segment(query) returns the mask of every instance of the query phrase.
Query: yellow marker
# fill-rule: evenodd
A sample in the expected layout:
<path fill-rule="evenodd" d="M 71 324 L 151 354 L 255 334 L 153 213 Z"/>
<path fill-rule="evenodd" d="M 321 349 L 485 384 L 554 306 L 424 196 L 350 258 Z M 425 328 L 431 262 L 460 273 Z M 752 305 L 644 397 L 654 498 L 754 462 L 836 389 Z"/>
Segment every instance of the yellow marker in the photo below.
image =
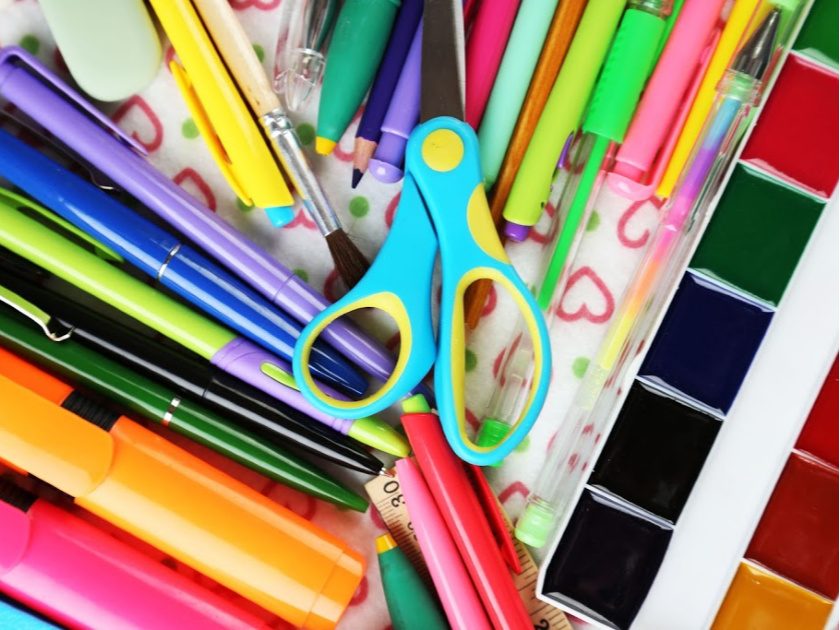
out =
<path fill-rule="evenodd" d="M 730 60 L 735 53 L 753 14 L 760 0 L 736 0 L 703 79 L 663 177 L 656 192 L 658 197 L 669 198 L 689 157 L 694 144 L 698 137 L 715 99 L 717 86 L 729 65 Z"/>
<path fill-rule="evenodd" d="M 270 147 L 222 61 L 190 0 L 152 0 L 152 6 L 175 49 L 179 58 L 171 62 L 170 67 L 194 120 L 219 168 L 238 197 L 246 204 L 265 208 L 270 214 L 291 207 L 293 199 Z"/>

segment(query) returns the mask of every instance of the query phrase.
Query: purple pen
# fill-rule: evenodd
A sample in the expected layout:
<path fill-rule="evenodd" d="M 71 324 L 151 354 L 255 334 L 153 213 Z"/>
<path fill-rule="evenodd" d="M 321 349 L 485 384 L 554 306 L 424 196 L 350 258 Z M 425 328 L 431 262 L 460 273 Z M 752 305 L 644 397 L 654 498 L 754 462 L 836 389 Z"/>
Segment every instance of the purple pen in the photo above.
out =
<path fill-rule="evenodd" d="M 354 153 L 353 187 L 355 188 L 367 168 L 381 134 L 381 128 L 403 67 L 423 12 L 423 0 L 403 0 L 375 79 L 370 91 L 366 105 L 357 130 Z"/>
<path fill-rule="evenodd" d="M 305 324 L 330 303 L 275 259 L 157 170 L 146 160 L 144 149 L 34 57 L 19 47 L 0 48 L 0 94 L 125 191 L 135 197 L 156 214 L 297 320 Z M 322 333 L 324 340 L 366 372 L 381 380 L 387 380 L 394 366 L 394 360 L 386 350 L 350 323 L 340 321 L 332 324 Z"/>
<path fill-rule="evenodd" d="M 419 120 L 420 104 L 422 37 L 422 21 L 414 37 L 381 129 L 382 133 L 373 158 L 370 162 L 369 170 L 376 179 L 384 183 L 394 183 L 402 179 L 404 158 L 408 138 Z"/>

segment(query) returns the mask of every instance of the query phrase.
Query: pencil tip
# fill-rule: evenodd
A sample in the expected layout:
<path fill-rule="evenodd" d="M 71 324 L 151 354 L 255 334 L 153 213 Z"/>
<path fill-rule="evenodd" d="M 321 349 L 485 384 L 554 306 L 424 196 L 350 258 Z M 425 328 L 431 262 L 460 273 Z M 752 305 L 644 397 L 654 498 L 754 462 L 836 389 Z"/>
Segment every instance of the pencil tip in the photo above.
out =
<path fill-rule="evenodd" d="M 352 173 L 352 177 L 351 186 L 354 189 L 358 186 L 364 174 L 360 169 L 354 168 Z"/>

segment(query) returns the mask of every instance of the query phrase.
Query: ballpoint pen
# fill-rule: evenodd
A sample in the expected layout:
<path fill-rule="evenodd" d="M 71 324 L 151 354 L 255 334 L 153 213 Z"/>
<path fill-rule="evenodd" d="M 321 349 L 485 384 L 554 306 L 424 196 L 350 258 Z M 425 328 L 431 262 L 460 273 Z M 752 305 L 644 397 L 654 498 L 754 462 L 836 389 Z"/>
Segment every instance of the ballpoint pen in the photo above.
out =
<path fill-rule="evenodd" d="M 244 339 L 198 314 L 54 232 L 19 209 L 45 217 L 49 212 L 26 199 L 5 191 L 0 194 L 0 245 L 72 283 L 80 289 L 103 299 L 130 317 L 148 325 L 162 334 L 199 355 L 220 369 L 249 383 L 281 401 L 290 404 L 315 419 L 372 446 L 401 455 L 406 451 L 405 440 L 390 427 L 378 419 L 370 417 L 357 420 L 340 420 L 314 409 L 295 388 L 290 366 Z"/>
<path fill-rule="evenodd" d="M 393 28 L 384 54 L 375 78 L 357 129 L 355 141 L 352 180 L 351 184 L 355 189 L 368 168 L 368 164 L 376 149 L 381 135 L 381 128 L 387 113 L 414 36 L 418 28 L 423 8 L 423 0 L 403 0 Z"/>
<path fill-rule="evenodd" d="M 661 179 L 679 135 L 710 55 L 709 48 L 718 39 L 714 34 L 724 4 L 724 0 L 685 0 L 683 7 L 648 83 L 624 142 L 618 150 L 606 181 L 612 190 L 630 199 L 645 200 L 651 197 Z"/>
<path fill-rule="evenodd" d="M 292 123 L 284 111 L 250 42 L 232 8 L 226 0 L 176 0 L 183 3 L 192 2 L 198 12 L 214 43 L 253 113 L 257 117 L 277 157 L 303 201 L 308 212 L 325 238 L 337 270 L 348 287 L 354 286 L 368 268 L 368 261 L 348 236 L 309 164 Z"/>
<path fill-rule="evenodd" d="M 274 81 L 274 88 L 277 93 L 282 95 L 287 109 L 294 112 L 300 111 L 307 103 L 312 93 L 320 84 L 325 64 L 324 51 L 338 11 L 339 4 L 338 0 L 302 0 L 304 1 L 281 3 L 281 10 L 284 14 L 280 21 L 286 23 L 287 27 L 284 40 L 278 41 L 276 60 L 276 66 L 281 68 Z"/>
<path fill-rule="evenodd" d="M 279 482 L 320 499 L 363 512 L 367 507 L 367 501 L 333 479 L 321 470 L 284 449 L 238 427 L 218 414 L 76 341 L 70 331 L 68 340 L 56 341 L 34 326 L 0 310 L 0 345 L 15 353 L 115 402 L 120 408 L 163 425 Z M 41 310 L 21 297 L 6 292 L 0 299 L 14 304 L 13 308 L 42 323 Z M 6 355 L 0 347 L 0 361 Z"/>
<path fill-rule="evenodd" d="M 305 325 L 329 304 L 326 299 L 273 257 L 191 196 L 148 162 L 142 146 L 103 115 L 33 56 L 19 47 L 0 48 L 0 95 L 122 190 L 133 196 L 151 211 L 218 261 L 273 303 Z M 367 372 L 384 382 L 393 370 L 394 360 L 386 350 L 349 321 L 342 320 L 332 324 L 324 332 L 325 341 Z"/>
<path fill-rule="evenodd" d="M 97 401 L 72 389 L 63 382 L 31 366 L 5 362 L 0 365 L 0 400 L 4 400 L 0 424 L 0 457 L 71 496 L 75 504 L 135 536 L 297 626 L 317 630 L 334 628 L 364 575 L 364 559 L 344 543 L 299 516 L 136 423 L 101 406 Z"/>
<path fill-rule="evenodd" d="M 10 479 L 0 477 L 0 563 L 0 591 L 8 594 L 55 621 L 68 627 L 149 628 L 162 626 L 224 630 L 247 630 L 265 625 L 258 617 L 239 608 L 221 596 L 58 506 L 21 488 Z M 5 625 L 1 627 L 19 629 L 20 625 Z"/>
<path fill-rule="evenodd" d="M 101 301 L 85 304 L 65 296 L 67 284 L 55 277 L 44 278 L 44 271 L 0 248 L 0 295 L 3 287 L 21 296 L 40 310 L 43 330 L 53 341 L 70 331 L 74 340 L 172 390 L 184 401 L 192 399 L 199 402 L 234 425 L 258 437 L 269 445 L 290 446 L 350 469 L 373 475 L 382 474 L 384 465 L 357 442 L 326 426 L 315 422 L 304 414 L 214 367 L 196 355 L 156 336 L 154 331 L 136 322 L 129 328 L 112 317 L 120 314 Z M 0 332 L 4 339 L 10 339 L 11 331 Z M 53 325 L 58 332 L 50 334 Z"/>
<path fill-rule="evenodd" d="M 152 0 L 151 5 L 179 57 L 169 63 L 170 70 L 211 155 L 231 188 L 243 203 L 263 207 L 274 225 L 282 226 L 293 219 L 293 199 L 281 171 L 223 62 L 220 58 L 189 0 Z"/>
<path fill-rule="evenodd" d="M 4 130 L 0 129 L 0 175 L 66 220 L 123 256 L 128 262 L 219 321 L 287 361 L 291 359 L 301 325 L 286 314 L 281 312 L 228 272 L 186 243 L 178 239 Z M 361 395 L 367 388 L 367 381 L 336 351 L 322 345 L 313 358 L 313 372 L 322 380 L 350 395 Z"/>
<path fill-rule="evenodd" d="M 556 438 L 516 527 L 516 537 L 535 548 L 545 545 L 570 503 L 596 444 L 593 436 L 601 434 L 611 417 L 622 375 L 634 358 L 635 350 L 644 337 L 673 274 L 694 234 L 693 226 L 702 224 L 712 198 L 749 122 L 749 111 L 757 103 L 762 87 L 762 80 L 775 50 L 781 11 L 775 7 L 743 46 L 720 85 L 718 97 L 675 193 L 664 210 L 664 218 L 623 297 L 594 360 L 590 363 L 577 394 Z M 582 430 L 586 424 L 591 424 L 587 431 Z"/>
<path fill-rule="evenodd" d="M 623 142 L 646 81 L 654 67 L 671 7 L 671 0 L 631 0 L 625 12 L 597 83 L 582 128 L 583 136 L 571 162 L 573 176 L 566 182 L 560 203 L 560 215 L 564 217 L 538 293 L 538 303 L 546 311 L 553 296 L 561 293 L 566 280 L 568 265 L 574 256 L 591 202 L 599 188 L 603 164 L 611 144 Z"/>
<path fill-rule="evenodd" d="M 537 221 L 550 194 L 551 184 L 558 160 L 578 127 L 599 72 L 626 4 L 626 0 L 589 0 L 570 46 L 533 133 L 532 139 L 524 155 L 503 211 L 506 237 L 515 241 L 524 240 L 529 230 Z"/>

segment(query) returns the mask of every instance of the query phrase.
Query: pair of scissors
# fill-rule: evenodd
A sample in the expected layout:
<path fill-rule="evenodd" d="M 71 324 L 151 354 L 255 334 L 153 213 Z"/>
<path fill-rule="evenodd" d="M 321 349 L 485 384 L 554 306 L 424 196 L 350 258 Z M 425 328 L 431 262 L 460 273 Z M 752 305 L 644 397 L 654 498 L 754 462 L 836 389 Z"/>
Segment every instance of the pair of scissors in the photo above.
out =
<path fill-rule="evenodd" d="M 421 76 L 421 123 L 412 133 L 407 144 L 404 188 L 389 235 L 369 271 L 349 293 L 314 318 L 303 330 L 296 345 L 293 362 L 294 377 L 307 400 L 318 409 L 346 419 L 370 415 L 398 401 L 419 384 L 434 365 L 436 399 L 444 433 L 454 452 L 463 460 L 478 465 L 490 465 L 502 460 L 521 442 L 535 422 L 544 402 L 550 376 L 550 348 L 546 324 L 533 296 L 509 262 L 491 219 L 481 175 L 477 136 L 464 120 L 463 75 L 463 18 L 460 0 L 425 0 Z M 491 279 L 511 294 L 525 320 L 534 350 L 534 376 L 526 405 L 504 441 L 486 448 L 475 444 L 467 435 L 464 396 L 466 336 L 463 299 L 468 286 L 481 279 Z M 318 389 L 308 367 L 312 345 L 327 325 L 350 312 L 365 308 L 382 309 L 394 319 L 400 332 L 400 351 L 393 373 L 378 391 L 359 401 L 337 401 Z M 432 319 L 432 278 L 438 247 L 441 253 L 442 295 L 437 342 Z"/>

